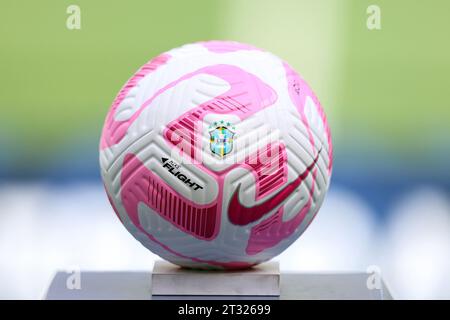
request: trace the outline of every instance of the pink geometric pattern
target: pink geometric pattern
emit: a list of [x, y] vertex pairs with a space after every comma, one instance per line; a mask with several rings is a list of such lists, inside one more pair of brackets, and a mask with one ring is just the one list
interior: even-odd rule
[[[270, 248], [276, 245], [286, 238], [293, 234], [303, 221], [306, 215], [311, 209], [312, 202], [315, 185], [315, 180], [317, 173], [316, 167], [312, 172], [312, 184], [309, 191], [309, 195], [307, 202], [293, 218], [285, 222], [282, 221], [283, 213], [283, 206], [274, 214], [257, 225], [252, 228], [246, 250], [247, 254], [252, 255], [259, 253], [268, 248]], [[305, 173], [310, 173], [310, 170], [305, 172]], [[306, 178], [306, 174], [305, 175], [301, 178]]]
[[114, 101], [106, 118], [101, 137], [100, 146], [100, 150], [107, 148], [120, 142], [131, 124], [135, 120], [136, 116], [132, 117], [132, 120], [117, 121], [114, 119], [117, 109], [132, 88], [136, 86], [140, 80], [149, 74], [157, 70], [161, 66], [167, 63], [171, 56], [167, 54], [163, 54], [148, 62], [137, 71], [128, 81], [120, 91]]
[[231, 198], [228, 210], [228, 214], [231, 222], [237, 225], [246, 225], [258, 220], [262, 217], [278, 207], [302, 184], [309, 174], [314, 168], [317, 162], [319, 154], [318, 153], [312, 164], [307, 167], [305, 171], [294, 180], [282, 188], [273, 196], [261, 203], [250, 207], [246, 207], [241, 204], [239, 198], [239, 192], [240, 186], [236, 189]]
[[328, 172], [330, 176], [331, 174], [333, 159], [333, 150], [331, 138], [331, 134], [325, 114], [321, 105], [317, 97], [305, 81], [286, 63], [284, 63], [288, 85], [289, 94], [292, 101], [296, 107], [302, 121], [307, 129], [311, 145], [314, 150], [315, 144], [313, 134], [309, 123], [305, 114], [306, 99], [310, 97], [318, 109], [318, 111], [325, 129], [325, 132], [329, 149], [328, 152], [329, 159]]
[[[287, 181], [287, 156], [284, 144], [276, 142], [278, 143], [270, 143], [266, 145], [266, 147], [259, 150], [245, 159], [244, 165], [248, 166], [255, 178], [256, 190], [256, 201], [266, 196], [276, 190]], [[260, 154], [264, 152], [264, 157]], [[261, 159], [265, 159], [267, 161], [262, 161]]]
[[196, 237], [202, 240], [207, 240], [213, 238], [217, 233], [219, 224], [217, 212], [217, 201], [207, 205], [199, 205], [187, 199], [186, 199], [160, 178], [151, 171], [133, 154], [129, 154], [125, 156], [121, 177], [121, 195], [123, 204], [133, 224], [140, 227], [140, 223], [138, 215], [138, 205], [141, 201], [156, 212], [162, 217], [183, 231]]
[[[276, 91], [278, 78], [277, 73], [269, 80], [265, 76], [278, 61], [261, 53], [253, 46], [232, 42], [212, 41], [198, 43], [191, 48], [197, 48], [200, 57], [208, 57], [203, 67], [183, 69], [182, 63], [184, 51], [171, 51], [176, 59], [165, 53], [144, 65], [122, 88], [114, 101], [106, 119], [100, 144], [100, 152], [121, 142], [127, 134], [130, 127], [159, 96], [179, 83], [199, 75], [207, 75], [218, 78], [228, 84], [227, 91], [208, 99], [180, 115], [169, 123], [158, 123], [165, 127], [155, 135], [162, 133], [164, 145], [158, 140], [151, 140], [159, 157], [167, 157], [169, 152], [178, 152], [183, 155], [183, 161], [191, 159], [194, 178], [201, 170], [201, 176], [208, 176], [207, 181], [214, 183], [214, 199], [205, 204], [196, 203], [188, 193], [182, 192], [149, 168], [150, 158], [141, 159], [149, 153], [139, 151], [135, 154], [128, 149], [110, 148], [106, 156], [114, 155], [115, 159], [123, 159], [120, 170], [103, 171], [108, 184], [104, 189], [115, 190], [119, 186], [120, 201], [107, 195], [120, 220], [124, 223], [131, 223], [152, 241], [142, 243], [162, 256], [181, 265], [208, 265], [229, 269], [247, 268], [279, 253], [297, 237], [305, 227], [304, 223], [306, 217], [309, 225], [318, 210], [317, 202], [324, 195], [316, 190], [327, 187], [332, 168], [332, 147], [330, 130], [323, 110], [317, 98], [304, 80], [286, 63], [279, 62], [277, 71], [284, 71], [288, 91]], [[271, 142], [223, 169], [218, 170], [203, 163], [204, 145], [204, 125], [207, 114], [221, 121], [222, 115], [232, 115], [238, 119], [234, 125], [251, 117], [257, 125], [266, 125], [266, 115], [279, 117], [281, 126], [284, 115], [263, 111], [280, 99], [280, 103], [290, 99], [297, 111], [297, 122], [286, 121], [287, 130], [298, 130], [299, 120], [304, 125], [306, 138], [295, 141], [302, 144], [299, 150], [282, 139]], [[124, 100], [143, 78], [167, 63], [172, 58], [171, 65], [157, 73], [170, 81], [159, 88], [141, 104], [133, 106], [134, 113], [126, 120], [116, 120], [115, 115]], [[239, 66], [251, 55], [268, 61], [266, 70], [251, 73], [233, 63], [233, 59], [244, 57]], [[249, 190], [242, 190], [241, 178], [248, 179], [249, 174], [254, 178], [254, 199], [248, 199]], [[308, 120], [305, 108], [308, 99], [312, 99], [319, 115], [315, 120]], [[160, 220], [139, 218], [139, 208], [142, 204], [151, 209], [151, 215], [158, 214]], [[298, 196], [307, 195], [302, 206], [296, 213], [292, 208], [293, 195]], [[297, 166], [302, 161], [306, 168], [289, 182], [287, 173], [293, 174], [291, 166]], [[137, 140], [133, 150], [144, 150], [152, 136], [147, 134], [146, 139]], [[193, 178], [177, 172], [168, 171], [184, 183]], [[248, 171], [241, 176], [228, 174], [237, 169]], [[323, 130], [318, 130], [314, 127], [316, 120], [323, 123]], [[186, 58], [195, 57], [195, 50], [187, 51]], [[186, 109], [187, 106], [174, 106], [169, 105], [161, 107]], [[320, 165], [326, 173], [317, 178]], [[173, 243], [170, 234], [164, 237], [164, 232], [174, 232]], [[184, 70], [183, 76], [173, 77], [174, 71], [178, 74]], [[209, 245], [224, 251], [215, 253]], [[249, 70], [265, 66], [254, 64]], [[119, 183], [115, 178], [116, 172], [120, 172]], [[192, 189], [192, 192], [209, 192], [205, 190]], [[289, 215], [289, 220], [282, 221], [285, 214]], [[155, 225], [159, 221], [171, 224]], [[189, 252], [193, 248], [203, 253]], [[117, 209], [124, 210], [121, 217]], [[323, 162], [328, 160], [326, 170]]]
[[277, 98], [275, 91], [257, 77], [235, 66], [229, 65], [215, 65], [199, 69], [193, 73], [187, 75], [177, 81], [199, 74], [208, 74], [223, 79], [230, 85], [230, 89], [226, 92], [207, 101], [180, 116], [179, 118], [168, 124], [164, 134], [167, 141], [174, 146], [179, 146], [180, 152], [190, 157], [193, 162], [198, 163], [202, 163], [201, 154], [200, 152], [202, 139], [196, 137], [196, 133], [202, 133], [200, 124], [204, 117], [209, 113], [222, 114], [233, 114], [242, 119], [248, 118], [253, 114], [274, 103]]

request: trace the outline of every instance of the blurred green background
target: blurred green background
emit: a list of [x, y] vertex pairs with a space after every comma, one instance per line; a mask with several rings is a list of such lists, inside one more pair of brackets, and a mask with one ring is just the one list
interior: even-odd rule
[[[104, 118], [113, 98], [124, 83], [142, 64], [159, 53], [189, 42], [212, 39], [227, 39], [250, 43], [277, 54], [294, 66], [313, 87], [326, 110], [332, 130], [336, 153], [336, 180], [343, 179], [356, 171], [381, 173], [389, 177], [400, 170], [407, 175], [422, 174], [426, 165], [426, 176], [447, 181], [450, 175], [446, 169], [450, 158], [449, 138], [450, 98], [448, 89], [450, 66], [450, 43], [448, 39], [450, 28], [450, 2], [436, 0], [431, 2], [343, 0], [302, 1], [296, 0], [270, 1], [253, 0], [157, 1], [74, 1], [48, 0], [36, 2], [2, 0], [0, 6], [0, 133], [2, 146], [0, 176], [5, 179], [32, 179], [97, 178], [97, 144]], [[77, 4], [81, 10], [81, 30], [69, 30], [66, 26], [67, 6]], [[381, 10], [381, 30], [369, 30], [366, 25], [369, 15], [366, 11], [370, 4], [377, 4]]]
[[[98, 165], [98, 143], [105, 116], [115, 96], [126, 81], [141, 65], [160, 53], [184, 44], [202, 40], [223, 39], [249, 43], [272, 52], [289, 62], [310, 84], [321, 101], [330, 123], [334, 146], [334, 166], [330, 190], [321, 212], [296, 247], [287, 252], [282, 265], [295, 270], [363, 270], [370, 264], [379, 264], [401, 298], [449, 298], [450, 234], [450, 72], [450, 2], [446, 0], [421, 1], [401, 0], [208, 0], [170, 1], [42, 0], [38, 1], [0, 0], [0, 226], [0, 297], [37, 298], [54, 269], [72, 264], [101, 270], [147, 268], [152, 257], [131, 238], [112, 217], [112, 210], [103, 192]], [[70, 30], [66, 27], [67, 7], [77, 4], [81, 11], [81, 30]], [[381, 11], [381, 30], [369, 30], [367, 7], [377, 5]]]

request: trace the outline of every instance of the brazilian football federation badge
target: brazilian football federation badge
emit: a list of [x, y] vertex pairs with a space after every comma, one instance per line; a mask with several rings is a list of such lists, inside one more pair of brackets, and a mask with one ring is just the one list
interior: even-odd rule
[[225, 156], [232, 151], [233, 145], [233, 141], [235, 133], [235, 128], [230, 122], [226, 122], [222, 120], [222, 121], [218, 122], [214, 122], [209, 128], [210, 140], [210, 148], [213, 153], [221, 157]]

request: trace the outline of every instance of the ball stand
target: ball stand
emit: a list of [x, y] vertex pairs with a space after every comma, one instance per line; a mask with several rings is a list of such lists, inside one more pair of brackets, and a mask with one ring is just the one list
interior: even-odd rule
[[273, 261], [261, 264], [249, 269], [232, 271], [209, 271], [185, 269], [164, 261], [155, 261], [152, 276], [152, 286], [151, 290], [153, 296], [272, 296], [276, 297], [280, 296], [280, 274], [279, 263]]
[[146, 300], [152, 299], [163, 300], [179, 299], [190, 300], [211, 300], [215, 299], [232, 300], [260, 299], [301, 300], [352, 299], [375, 300], [390, 300], [392, 297], [383, 280], [365, 272], [329, 273], [296, 273], [280, 272], [278, 262], [269, 262], [247, 270], [227, 272], [220, 272], [199, 271], [180, 268], [167, 262], [157, 261], [154, 266], [153, 272], [145, 271], [82, 271], [78, 273], [62, 271], [56, 272], [43, 296], [44, 299], [71, 300], [92, 300], [103, 299], [114, 300], [123, 299]]

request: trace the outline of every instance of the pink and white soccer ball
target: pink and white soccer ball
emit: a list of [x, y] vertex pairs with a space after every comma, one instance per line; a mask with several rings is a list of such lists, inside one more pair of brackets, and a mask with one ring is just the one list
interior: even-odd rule
[[161, 257], [180, 266], [208, 269], [227, 269], [246, 268], [273, 258], [282, 252], [304, 232], [320, 208], [329, 185], [332, 168], [332, 146], [330, 132], [323, 109], [310, 87], [288, 64], [272, 54], [254, 47], [234, 42], [213, 41], [185, 45], [162, 54], [147, 63], [131, 77], [115, 98], [105, 121], [100, 144], [100, 159], [101, 173], [107, 194], [118, 217], [128, 231], [146, 247]]

